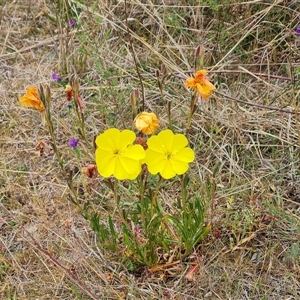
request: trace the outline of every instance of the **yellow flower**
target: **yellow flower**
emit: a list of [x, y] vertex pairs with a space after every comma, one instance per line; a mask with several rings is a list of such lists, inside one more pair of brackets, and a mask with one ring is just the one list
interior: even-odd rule
[[27, 89], [26, 94], [21, 97], [19, 99], [21, 106], [31, 108], [33, 108], [41, 112], [43, 112], [45, 109], [44, 105], [40, 98], [38, 90], [35, 86], [29, 86]]
[[188, 78], [186, 81], [185, 86], [188, 87], [194, 88], [198, 93], [204, 100], [208, 99], [212, 94], [213, 91], [216, 90], [216, 87], [210, 82], [208, 77], [205, 75], [207, 75], [207, 71], [205, 70], [199, 70], [198, 72], [197, 70], [195, 77], [193, 78]]
[[115, 128], [110, 128], [96, 138], [96, 142], [97, 148], [95, 154], [97, 168], [100, 175], [106, 178], [112, 175], [121, 180], [128, 179], [133, 180], [141, 173], [141, 161], [145, 156], [145, 151], [141, 145], [132, 145], [136, 138], [135, 132], [128, 130], [120, 131]]
[[138, 130], [147, 135], [152, 134], [156, 131], [159, 126], [159, 122], [155, 114], [154, 113], [142, 112], [136, 116], [135, 121], [134, 119], [135, 126]]
[[195, 156], [194, 152], [191, 148], [187, 147], [188, 141], [186, 137], [182, 134], [175, 134], [170, 130], [163, 130], [157, 135], [150, 137], [147, 142], [148, 148], [146, 151], [146, 156], [143, 162], [147, 164], [148, 170], [151, 174], [155, 174], [160, 173], [161, 176], [166, 179], [170, 179], [176, 175], [184, 174], [188, 169], [188, 163], [192, 162]]

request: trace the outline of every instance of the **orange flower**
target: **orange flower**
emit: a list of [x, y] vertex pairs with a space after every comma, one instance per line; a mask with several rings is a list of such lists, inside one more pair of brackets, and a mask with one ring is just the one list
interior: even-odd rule
[[157, 129], [159, 126], [159, 122], [155, 114], [153, 113], [143, 112], [139, 114], [138, 114], [135, 119], [134, 122], [137, 129], [143, 133], [149, 135], [149, 134], [153, 134]]
[[19, 99], [21, 106], [31, 108], [33, 108], [41, 112], [45, 111], [45, 107], [42, 101], [41, 101], [37, 87], [33, 86], [29, 86], [27, 89], [26, 94], [21, 97]]
[[210, 82], [208, 77], [205, 75], [207, 75], [207, 71], [205, 70], [200, 70], [196, 72], [196, 74], [194, 78], [188, 78], [186, 81], [185, 86], [188, 87], [194, 88], [201, 97], [205, 100], [209, 98], [212, 94], [213, 91], [216, 90], [216, 87]]

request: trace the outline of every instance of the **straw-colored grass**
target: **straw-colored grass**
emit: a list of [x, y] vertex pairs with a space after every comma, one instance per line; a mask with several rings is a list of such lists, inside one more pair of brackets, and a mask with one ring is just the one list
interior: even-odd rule
[[[137, 1], [94, 1], [82, 0], [28, 1], [0, 1], [0, 190], [0, 299], [269, 299], [300, 299], [299, 273], [300, 193], [299, 149], [300, 137], [299, 83], [300, 71], [300, 36], [295, 35], [295, 28], [299, 25], [299, 4], [297, 0], [262, 1], [203, 1]], [[184, 261], [172, 261], [162, 269], [156, 271], [145, 267], [130, 271], [122, 253], [113, 253], [100, 246], [88, 223], [70, 201], [67, 183], [51, 151], [42, 156], [34, 149], [39, 140], [50, 140], [49, 135], [37, 112], [20, 107], [18, 99], [29, 85], [50, 84], [52, 89], [52, 109], [59, 148], [69, 169], [75, 172], [93, 161], [93, 151], [82, 142], [83, 155], [78, 159], [68, 144], [69, 137], [76, 136], [76, 126], [68, 112], [63, 88], [51, 80], [52, 72], [59, 73], [67, 83], [74, 68], [80, 77], [81, 91], [87, 107], [86, 120], [90, 142], [98, 134], [110, 126], [131, 127], [131, 111], [129, 94], [135, 88], [144, 93], [146, 108], [159, 116], [162, 128], [167, 125], [167, 117], [157, 84], [156, 71], [165, 65], [168, 75], [164, 83], [164, 99], [170, 102], [175, 132], [184, 132], [190, 94], [184, 87], [184, 80], [194, 72], [194, 50], [200, 43], [206, 50], [204, 65], [217, 89], [213, 97], [199, 106], [193, 120], [189, 138], [197, 157], [190, 170], [191, 188], [205, 192], [207, 180], [216, 184], [216, 190], [205, 214], [213, 226], [211, 232], [196, 248], [194, 256]], [[79, 173], [75, 181], [81, 201], [88, 201], [106, 218], [107, 211], [113, 210], [112, 196], [100, 178], [92, 180]], [[162, 191], [160, 196], [165, 206], [172, 206], [178, 191], [178, 184], [174, 180], [174, 192]], [[67, 23], [70, 17], [76, 18], [78, 25], [72, 29]], [[196, 264], [197, 268], [192, 278], [186, 277], [187, 273]], [[139, 75], [136, 70], [134, 58], [139, 68]]]

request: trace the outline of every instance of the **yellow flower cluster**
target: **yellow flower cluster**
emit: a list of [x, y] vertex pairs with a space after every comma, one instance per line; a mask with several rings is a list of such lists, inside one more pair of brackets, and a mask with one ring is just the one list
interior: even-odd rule
[[[147, 141], [146, 151], [143, 146], [139, 144], [133, 144], [136, 140], [136, 135], [134, 131], [128, 130], [119, 131], [117, 128], [110, 128], [96, 138], [96, 142], [97, 148], [95, 154], [97, 168], [100, 175], [107, 178], [113, 175], [120, 180], [128, 179], [133, 181], [141, 172], [142, 168], [142, 164], [146, 164], [150, 174], [160, 174], [164, 179], [169, 179], [177, 175], [184, 174], [188, 169], [188, 164], [194, 160], [194, 152], [191, 148], [187, 147], [188, 141], [186, 137], [182, 134], [175, 134], [170, 130], [163, 130], [157, 135], [151, 136]], [[135, 124], [138, 130], [146, 134], [152, 134], [158, 127], [158, 120], [155, 114], [143, 112], [135, 118]]]
[[[147, 166], [149, 173], [154, 174], [160, 174], [163, 178], [168, 179], [178, 175], [183, 174], [188, 170], [189, 164], [195, 159], [194, 151], [188, 147], [188, 139], [182, 134], [175, 134], [170, 130], [162, 130], [159, 134], [154, 135], [155, 131], [159, 128], [159, 121], [155, 114], [144, 111], [136, 116], [133, 123], [141, 135], [153, 135], [146, 140], [141, 137], [137, 138], [135, 132], [130, 130], [126, 130], [120, 131], [115, 128], [110, 128], [96, 138], [96, 142], [97, 148], [95, 152], [96, 166], [85, 169], [85, 173], [91, 177], [95, 176], [96, 168], [101, 176], [106, 177], [114, 176], [120, 180], [128, 179], [133, 180], [141, 173], [143, 163]], [[200, 96], [204, 99], [208, 99], [216, 88], [208, 79], [206, 70], [199, 70], [194, 77], [186, 79], [185, 86], [195, 89]], [[36, 109], [42, 113], [45, 111], [45, 107], [40, 97], [38, 89], [34, 86], [29, 86], [25, 95], [19, 98], [21, 106]], [[67, 100], [71, 100], [73, 93], [72, 86], [66, 85], [66, 94]], [[80, 108], [84, 108], [79, 93], [76, 101]]]

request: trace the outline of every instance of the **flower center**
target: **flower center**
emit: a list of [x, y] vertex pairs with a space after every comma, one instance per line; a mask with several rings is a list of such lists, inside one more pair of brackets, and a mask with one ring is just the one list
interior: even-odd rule
[[166, 154], [166, 158], [167, 160], [171, 160], [172, 158], [172, 152], [171, 154], [170, 152]]
[[113, 154], [115, 155], [113, 156], [119, 156], [120, 152], [120, 150], [115, 150]]

